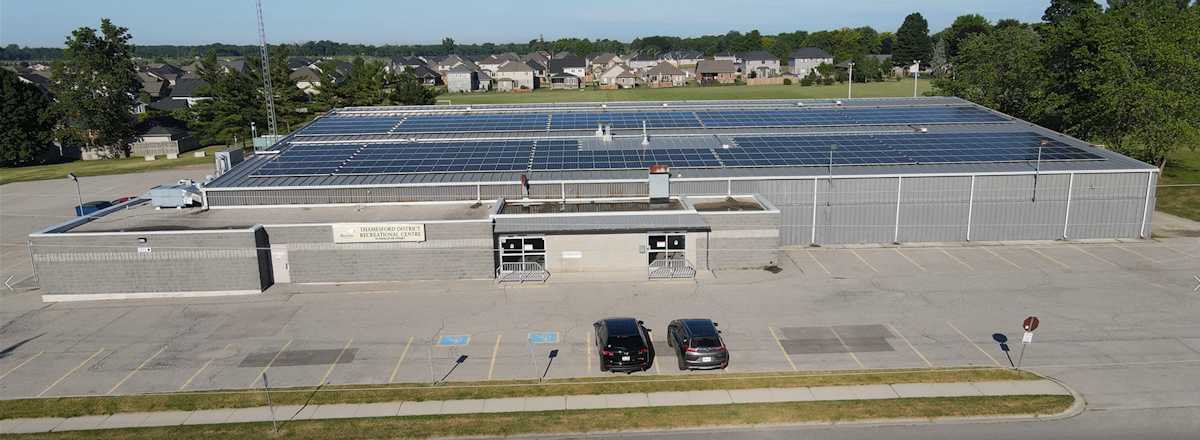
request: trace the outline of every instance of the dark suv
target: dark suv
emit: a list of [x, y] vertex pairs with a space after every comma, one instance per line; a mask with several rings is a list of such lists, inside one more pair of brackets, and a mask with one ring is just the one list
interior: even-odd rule
[[645, 371], [652, 367], [655, 354], [653, 345], [649, 336], [649, 330], [643, 326], [643, 322], [632, 318], [607, 318], [593, 324], [596, 335], [596, 348], [599, 355], [600, 371], [606, 371], [631, 373], [635, 371]]
[[700, 369], [723, 369], [727, 367], [729, 362], [729, 354], [715, 322], [708, 319], [677, 319], [669, 324], [667, 331], [667, 339], [668, 345], [675, 348], [679, 370]]

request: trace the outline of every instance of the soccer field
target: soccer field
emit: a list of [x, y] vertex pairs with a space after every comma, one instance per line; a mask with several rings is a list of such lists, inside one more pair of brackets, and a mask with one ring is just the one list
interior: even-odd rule
[[[780, 85], [776, 86], [713, 86], [703, 87], [693, 86], [674, 88], [644, 88], [613, 90], [556, 90], [542, 89], [526, 93], [499, 92], [477, 93], [458, 93], [439, 96], [440, 104], [492, 104], [558, 102], [648, 101], [746, 99], [843, 98], [847, 96], [847, 84], [825, 86]], [[913, 96], [913, 83], [911, 79], [871, 83], [855, 83], [853, 89], [854, 97], [896, 97]], [[929, 81], [919, 80], [918, 93], [923, 94], [931, 90]]]

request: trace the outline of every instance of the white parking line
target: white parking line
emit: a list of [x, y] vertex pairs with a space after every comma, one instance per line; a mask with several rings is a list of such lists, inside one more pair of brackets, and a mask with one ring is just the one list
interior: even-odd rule
[[97, 356], [106, 350], [102, 348], [95, 353], [67, 372], [51, 384], [35, 397], [41, 397], [48, 393], [53, 388], [72, 374], [81, 368]]
[[864, 264], [874, 272], [878, 273], [880, 271], [877, 269], [866, 260], [862, 257], [855, 251], [852, 249], [850, 249], [850, 252], [856, 257]]
[[831, 276], [832, 274], [824, 264], [819, 261], [814, 254], [810, 251], [805, 251], [806, 254], [810, 256], [811, 259], [821, 268], [823, 272], [825, 272], [827, 276]]
[[164, 351], [168, 347], [165, 345], [145, 360], [129, 373], [109, 390], [105, 395], [111, 395], [124, 383], [151, 361]]
[[1092, 257], [1098, 260], [1106, 263], [1114, 267], [1121, 267], [1117, 263], [1101, 257], [1090, 252], [1086, 250], [1081, 247], [1072, 245], [1071, 247], [1074, 248], [1082, 253]]
[[856, 355], [851, 351], [849, 347], [840, 336], [833, 327], [829, 327], [829, 328], [841, 345], [847, 350], [846, 352], [858, 366], [861, 369], [865, 369], [865, 367]]
[[1019, 270], [1024, 270], [1022, 267], [1009, 259], [991, 250], [986, 247], [980, 247], [984, 250], [990, 254], [1013, 266]]
[[940, 249], [941, 252], [950, 258], [954, 260], [965, 267], [970, 271], [975, 271], [975, 269], [964, 261], [950, 253], [945, 249]]
[[21, 367], [42, 355], [45, 351], [41, 351], [23, 361], [17, 365], [0, 376], [0, 380], [2, 380], [9, 375]]
[[1145, 259], [1154, 263], [1160, 263], [1160, 261], [1155, 259], [1129, 248], [1117, 245], [1111, 245], [1111, 246]]
[[408, 352], [415, 337], [410, 336], [390, 376], [389, 375], [388, 383], [393, 383], [396, 376], [401, 365], [405, 359]]
[[768, 329], [775, 341], [781, 352], [784, 356], [787, 362], [793, 371], [798, 371], [798, 369], [783, 346], [779, 338], [772, 327], [768, 326]]
[[949, 321], [946, 321], [947, 325], [949, 326], [969, 343], [976, 348], [995, 364], [998, 367], [1004, 367], [999, 362], [988, 353], [981, 347], [977, 344], [972, 341], [967, 335], [960, 330]]
[[589, 330], [585, 335], [585, 354], [587, 369], [587, 373], [590, 374], [592, 370], [592, 334], [593, 330]]
[[895, 328], [892, 324], [888, 323], [887, 325], [891, 331], [904, 341], [914, 352], [928, 367], [933, 368], [934, 366], [904, 335]]
[[496, 340], [490, 361], [487, 377], [488, 381], [492, 379], [496, 360], [499, 350], [502, 337], [502, 334], [498, 334]]
[[[218, 356], [214, 356], [210, 358], [192, 375], [177, 389], [181, 391], [188, 387], [200, 373], [206, 369]], [[225, 346], [222, 350], [222, 352], [227, 352], [232, 345], [231, 343]]]
[[295, 339], [289, 339], [277, 352], [273, 357], [264, 367], [253, 379], [246, 388], [254, 388], [256, 383], [258, 383], [259, 379], [267, 372], [270, 367]]
[[928, 272], [928, 270], [911, 258], [901, 252], [899, 248], [893, 248], [893, 250], [902, 257], [915, 266], [923, 272]]
[[1035, 248], [1026, 246], [1025, 248], [1062, 267], [1065, 269], [1069, 269], [1072, 268], [1068, 265], [1044, 253], [1039, 251]]
[[351, 345], [354, 339], [351, 337], [336, 357], [332, 364], [329, 367], [318, 384], [316, 385], [319, 386], [325, 384], [328, 378], [334, 369], [338, 364], [341, 358]]

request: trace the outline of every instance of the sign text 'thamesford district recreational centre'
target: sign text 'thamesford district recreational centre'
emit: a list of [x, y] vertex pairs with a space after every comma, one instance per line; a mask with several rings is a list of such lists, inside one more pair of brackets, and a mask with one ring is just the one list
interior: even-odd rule
[[334, 239], [334, 243], [401, 242], [425, 242], [425, 233], [424, 224], [404, 223], [338, 223], [332, 225]]

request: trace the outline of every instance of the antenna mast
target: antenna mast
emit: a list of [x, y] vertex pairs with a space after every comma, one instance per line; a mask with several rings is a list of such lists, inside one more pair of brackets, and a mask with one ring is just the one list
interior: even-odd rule
[[271, 72], [268, 51], [268, 45], [263, 21], [262, 4], [261, 0], [256, 0], [257, 12], [257, 20], [260, 45], [260, 53], [262, 70], [263, 88], [266, 99], [266, 103], [269, 133], [272, 138], [272, 143], [278, 134], [277, 125], [271, 80]]

